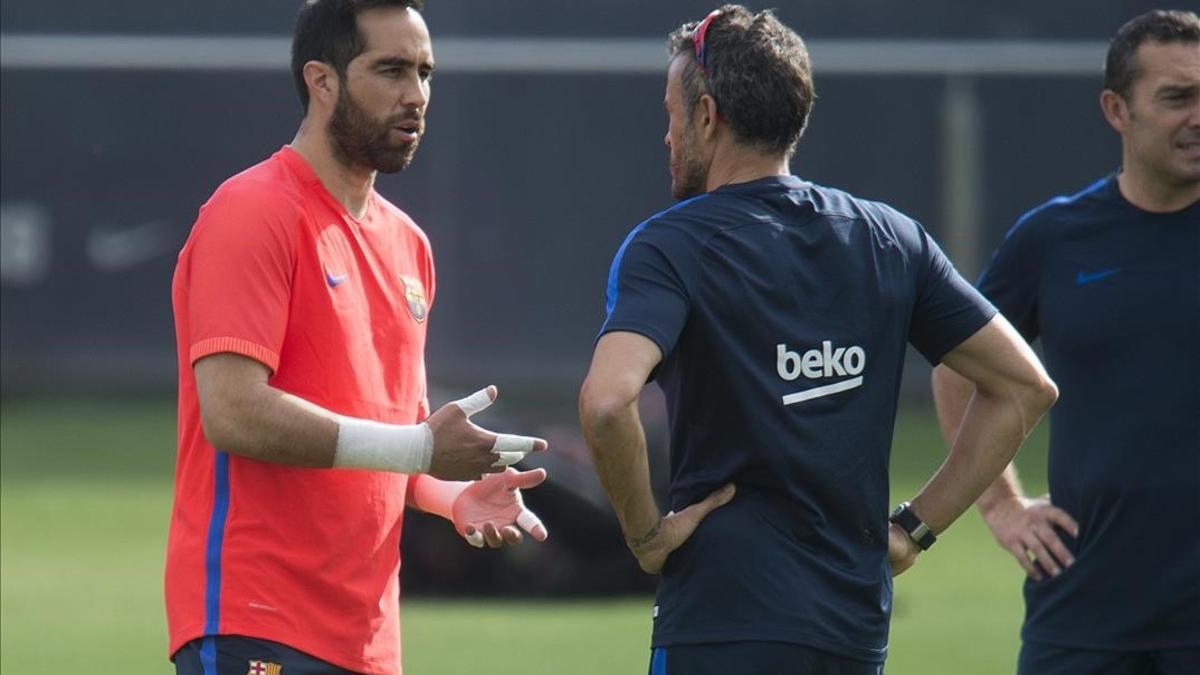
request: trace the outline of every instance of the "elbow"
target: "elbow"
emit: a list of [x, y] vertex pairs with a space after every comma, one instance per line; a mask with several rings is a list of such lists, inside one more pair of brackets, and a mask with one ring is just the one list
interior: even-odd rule
[[1059, 391], [1056, 383], [1044, 373], [1042, 375], [1033, 387], [1034, 391], [1032, 394], [1033, 404], [1043, 414], [1055, 404], [1059, 396]]
[[204, 436], [213, 447], [221, 451], [237, 453], [237, 439], [236, 426], [232, 421], [229, 416], [210, 409], [215, 406], [201, 406], [201, 423]]
[[1003, 402], [1015, 410], [1020, 418], [1023, 433], [1028, 434], [1036, 424], [1053, 405], [1057, 400], [1059, 393], [1056, 385], [1041, 368], [1023, 377], [1010, 379], [996, 386], [988, 386], [984, 383], [976, 382], [975, 395], [998, 403]]
[[636, 403], [636, 397], [632, 398], [623, 395], [610, 389], [596, 385], [589, 379], [584, 382], [579, 397], [579, 412], [581, 424], [586, 437], [593, 437], [597, 431], [609, 426], [612, 422], [628, 411], [631, 405]]
[[245, 412], [249, 406], [219, 396], [215, 397], [201, 398], [200, 407], [201, 425], [205, 437], [213, 447], [223, 452], [241, 455], [249, 454], [249, 445]]
[[1059, 394], [1057, 386], [1043, 371], [1033, 380], [1022, 383], [1017, 397], [1022, 413], [1024, 430], [1027, 434], [1036, 423], [1056, 402]]

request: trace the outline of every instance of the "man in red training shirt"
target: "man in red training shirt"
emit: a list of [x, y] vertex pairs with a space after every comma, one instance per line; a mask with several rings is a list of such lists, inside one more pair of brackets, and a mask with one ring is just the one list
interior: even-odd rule
[[179, 365], [179, 421], [175, 495], [168, 542], [165, 585], [171, 656], [180, 675], [243, 675], [247, 673], [400, 673], [399, 575], [402, 516], [407, 505], [446, 517], [473, 546], [519, 543], [522, 528], [540, 542], [548, 535], [536, 516], [523, 506], [519, 490], [542, 483], [546, 473], [506, 468], [530, 451], [546, 449], [544, 440], [489, 432], [468, 421], [497, 397], [493, 386], [429, 414], [424, 363], [426, 320], [435, 296], [434, 267], [427, 238], [411, 219], [372, 189], [376, 172], [392, 173], [407, 167], [423, 134], [434, 59], [419, 0], [309, 0], [301, 6], [293, 39], [292, 70], [306, 115], [293, 142], [263, 162], [227, 180], [204, 206], [179, 258], [173, 286]]

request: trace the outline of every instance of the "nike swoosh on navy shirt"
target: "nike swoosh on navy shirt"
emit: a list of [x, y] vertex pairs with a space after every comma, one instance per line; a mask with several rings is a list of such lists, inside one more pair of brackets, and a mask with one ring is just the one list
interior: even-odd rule
[[1121, 268], [1112, 268], [1091, 273], [1080, 270], [1077, 274], [1076, 283], [1079, 287], [1117, 274]]

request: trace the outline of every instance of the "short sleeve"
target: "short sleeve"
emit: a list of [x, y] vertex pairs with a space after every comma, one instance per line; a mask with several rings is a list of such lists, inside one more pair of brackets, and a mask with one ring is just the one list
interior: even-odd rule
[[607, 289], [607, 316], [599, 335], [615, 331], [628, 331], [641, 334], [655, 342], [665, 357], [671, 353], [687, 319], [690, 303], [685, 277], [687, 276], [686, 253], [678, 244], [672, 245], [662, 237], [651, 237], [643, 231], [635, 230], [618, 251], [611, 266]]
[[186, 305], [175, 310], [187, 312], [188, 335], [181, 336], [189, 348], [189, 363], [219, 352], [233, 352], [258, 360], [274, 371], [278, 368], [280, 351], [286, 332], [295, 259], [293, 209], [281, 201], [246, 191], [227, 190], [218, 192], [202, 209], [180, 261], [180, 282], [187, 290], [182, 300]]
[[994, 253], [992, 259], [979, 278], [978, 288], [1022, 335], [1029, 342], [1034, 341], [1040, 333], [1038, 322], [1038, 290], [1040, 283], [1040, 249], [1031, 242], [1035, 228], [1029, 225], [1031, 215], [1027, 214], [1016, 223]]
[[960, 275], [935, 241], [918, 225], [918, 247], [914, 260], [917, 270], [916, 294], [909, 331], [909, 341], [933, 365], [940, 363], [942, 357], [987, 324], [996, 313], [996, 309], [967, 281]]

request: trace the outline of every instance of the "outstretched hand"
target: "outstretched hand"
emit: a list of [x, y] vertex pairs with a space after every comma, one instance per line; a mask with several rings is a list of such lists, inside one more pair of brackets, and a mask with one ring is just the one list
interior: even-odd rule
[[474, 480], [483, 475], [504, 472], [506, 467], [520, 461], [528, 452], [547, 450], [547, 443], [544, 439], [508, 434], [497, 434], [473, 424], [469, 418], [494, 403], [499, 394], [495, 386], [489, 386], [467, 397], [446, 404], [425, 420], [434, 438], [428, 474], [443, 480]]
[[669, 555], [688, 539], [703, 520], [714, 510], [730, 502], [735, 494], [735, 485], [729, 484], [711, 493], [705, 499], [686, 508], [677, 513], [672, 512], [661, 518], [650, 531], [640, 536], [626, 538], [627, 545], [638, 561], [643, 571], [652, 574], [660, 573]]
[[498, 548], [506, 544], [517, 544], [523, 539], [521, 530], [527, 532], [538, 542], [548, 539], [548, 532], [535, 513], [525, 507], [520, 490], [533, 488], [546, 480], [547, 472], [541, 468], [521, 472], [509, 467], [503, 469], [503, 473], [489, 474], [472, 483], [457, 497], [452, 506], [452, 518], [455, 528], [472, 546]]
[[1055, 529], [1056, 526], [1077, 538], [1079, 526], [1071, 516], [1061, 509], [1052, 505], [1048, 495], [1036, 498], [1017, 497], [1000, 502], [983, 512], [983, 516], [998, 543], [1011, 554], [1033, 580], [1042, 580], [1047, 573], [1054, 577], [1075, 561]]

